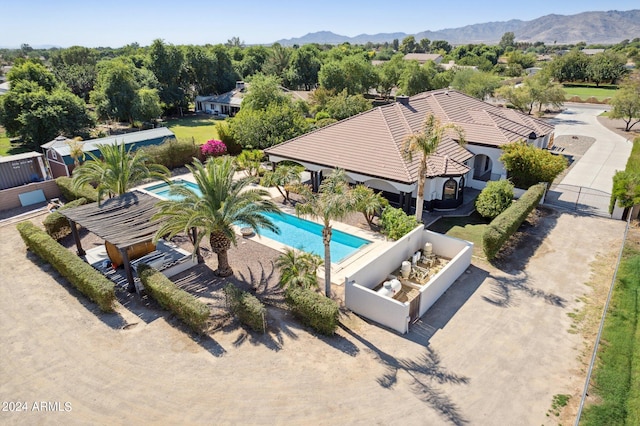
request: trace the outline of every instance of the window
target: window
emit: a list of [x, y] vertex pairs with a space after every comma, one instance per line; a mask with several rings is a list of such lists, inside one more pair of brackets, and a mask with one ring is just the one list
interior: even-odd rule
[[58, 159], [55, 150], [50, 150], [51, 155], [52, 159], [56, 160]]
[[456, 199], [457, 197], [457, 189], [458, 185], [456, 181], [451, 178], [444, 183], [443, 192], [443, 200], [449, 200]]

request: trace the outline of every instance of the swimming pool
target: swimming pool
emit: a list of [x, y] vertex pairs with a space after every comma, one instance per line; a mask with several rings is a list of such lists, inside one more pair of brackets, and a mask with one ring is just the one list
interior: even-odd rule
[[[260, 229], [260, 235], [288, 246], [324, 257], [324, 245], [322, 239], [322, 225], [283, 212], [279, 213], [264, 213], [279, 229], [281, 233], [275, 233], [267, 229]], [[370, 242], [370, 241], [333, 228], [330, 246], [332, 263], [337, 263], [345, 259]], [[169, 184], [161, 183], [143, 188], [146, 190], [164, 199], [177, 199], [169, 194]], [[202, 195], [196, 183], [178, 179], [173, 183], [189, 188], [197, 194]]]

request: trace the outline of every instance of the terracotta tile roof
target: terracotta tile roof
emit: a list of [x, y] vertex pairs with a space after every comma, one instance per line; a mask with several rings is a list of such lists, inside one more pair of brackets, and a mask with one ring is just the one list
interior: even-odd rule
[[[515, 111], [494, 106], [453, 90], [439, 90], [424, 93], [411, 97], [406, 105], [398, 102], [376, 108], [290, 140], [265, 150], [266, 154], [332, 168], [342, 168], [349, 171], [405, 183], [417, 182], [420, 157], [416, 154], [410, 162], [404, 148], [406, 137], [412, 133], [420, 132], [425, 118], [428, 114], [434, 114], [444, 123], [455, 123], [464, 130], [466, 143], [496, 147], [527, 138], [532, 131], [541, 136], [554, 131], [552, 126], [540, 120]], [[428, 159], [430, 177], [463, 174], [470, 170], [463, 163], [474, 156], [463, 148], [452, 138], [453, 133], [441, 142], [436, 153]]]

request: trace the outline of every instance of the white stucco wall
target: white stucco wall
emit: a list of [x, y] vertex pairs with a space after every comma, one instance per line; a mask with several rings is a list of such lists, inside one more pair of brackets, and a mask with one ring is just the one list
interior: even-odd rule
[[433, 252], [439, 256], [451, 259], [431, 280], [420, 289], [421, 297], [419, 313], [421, 317], [470, 265], [473, 247], [472, 243], [426, 230], [419, 226], [355, 272], [345, 278], [345, 305], [354, 312], [404, 334], [408, 330], [409, 305], [375, 293], [372, 289], [382, 282], [401, 265], [402, 261], [409, 259], [411, 255], [422, 248], [426, 242], [432, 242]]

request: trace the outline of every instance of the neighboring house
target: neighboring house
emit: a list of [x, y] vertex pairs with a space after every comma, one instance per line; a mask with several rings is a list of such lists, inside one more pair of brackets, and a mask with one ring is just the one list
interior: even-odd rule
[[438, 54], [418, 53], [409, 53], [404, 56], [403, 59], [409, 61], [414, 60], [418, 61], [421, 65], [427, 62], [433, 62], [436, 64], [440, 64], [443, 59], [442, 55]]
[[582, 53], [583, 53], [588, 56], [592, 56], [597, 54], [600, 53], [602, 53], [606, 50], [604, 49], [582, 49]]
[[[158, 145], [171, 138], [175, 138], [174, 133], [170, 129], [163, 127], [153, 129], [89, 140], [80, 142], [84, 153], [89, 152], [99, 157], [99, 146], [104, 145], [116, 145], [124, 142], [126, 149], [132, 149], [132, 151], [144, 146], [154, 145]], [[71, 176], [74, 166], [74, 160], [70, 154], [70, 140], [63, 136], [59, 136], [53, 140], [42, 145], [53, 178], [64, 176]]]
[[469, 69], [478, 70], [477, 66], [458, 65], [452, 60], [447, 63], [446, 64], [442, 63], [439, 64], [440, 67], [445, 70], [456, 69]]
[[240, 110], [242, 99], [246, 93], [247, 86], [243, 81], [238, 81], [235, 88], [228, 92], [219, 95], [203, 96], [196, 96], [195, 103], [195, 112], [203, 112], [211, 114], [233, 116]]
[[462, 148], [453, 137], [454, 131], [441, 142], [436, 153], [428, 158], [428, 174], [424, 193], [425, 209], [452, 209], [462, 204], [465, 186], [481, 190], [489, 180], [498, 180], [507, 176], [500, 158], [502, 145], [524, 140], [541, 148], [551, 146], [554, 127], [541, 120], [514, 110], [495, 106], [453, 90], [437, 90], [408, 97], [398, 97], [398, 102], [381, 106], [266, 149], [265, 153], [271, 162], [294, 161], [304, 166], [311, 174], [311, 182], [314, 190], [318, 188], [323, 175], [338, 167], [344, 169], [352, 183], [362, 183], [381, 192], [407, 212], [411, 212], [417, 194], [420, 154], [416, 153], [410, 161], [405, 150], [405, 140], [408, 135], [422, 131], [423, 120], [430, 114], [436, 115], [443, 124], [454, 123], [465, 132], [466, 145]]
[[528, 77], [534, 75], [543, 69], [539, 67], [531, 67], [524, 70]]

